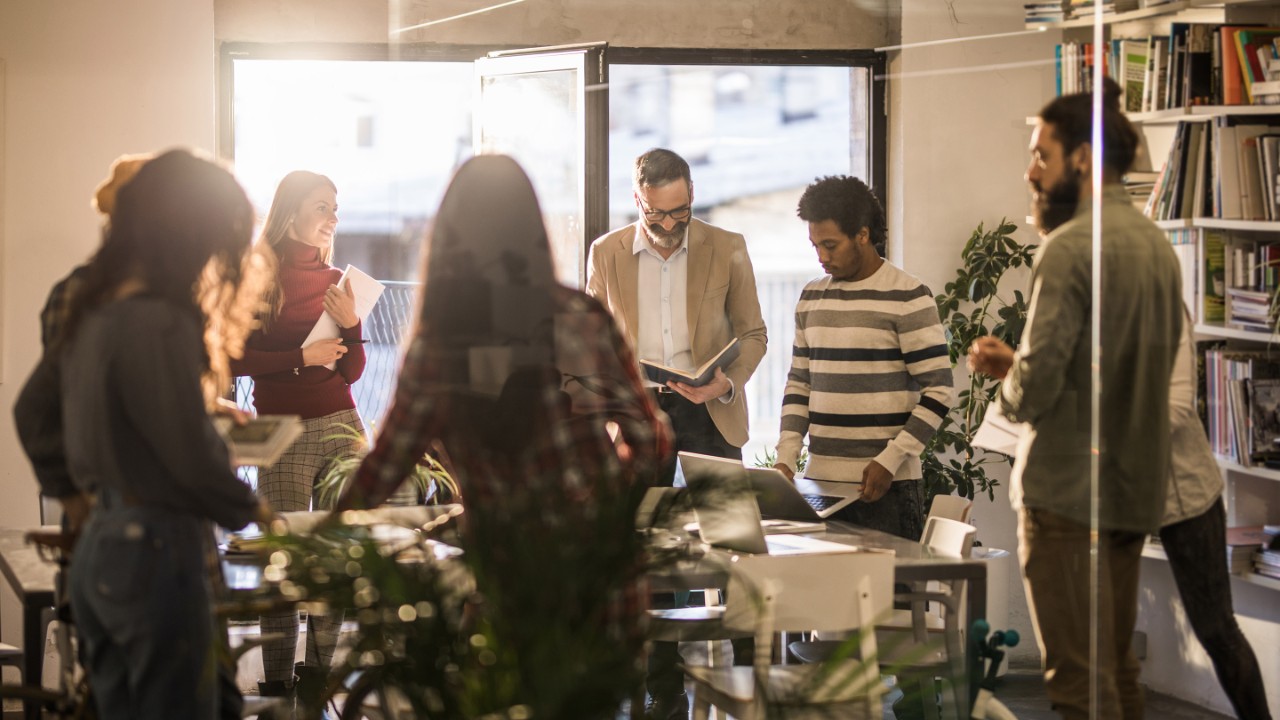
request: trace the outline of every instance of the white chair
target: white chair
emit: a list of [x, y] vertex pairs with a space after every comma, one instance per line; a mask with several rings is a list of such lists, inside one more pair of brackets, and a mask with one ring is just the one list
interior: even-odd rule
[[[917, 583], [910, 592], [894, 595], [894, 601], [910, 603], [910, 610], [895, 610], [892, 619], [877, 625], [876, 632], [882, 670], [896, 676], [911, 689], [918, 683], [920, 698], [934, 697], [933, 678], [942, 677], [948, 680], [952, 689], [953, 712], [960, 718], [968, 704], [968, 688], [961, 623], [961, 602], [967, 587], [964, 580]], [[970, 525], [940, 517], [929, 517], [920, 543], [936, 556], [969, 558], [977, 529]], [[793, 655], [806, 663], [821, 662], [830, 656], [839, 643], [828, 636], [820, 640], [792, 643], [789, 647]], [[936, 603], [942, 608], [941, 623], [930, 622], [929, 603]], [[936, 705], [924, 701], [925, 718], [937, 718]]]
[[[871, 629], [876, 617], [889, 613], [894, 561], [892, 553], [863, 551], [843, 553], [775, 556], [767, 555], [740, 555], [732, 565], [723, 625], [728, 631], [754, 632], [756, 647], [754, 664], [750, 667], [719, 667], [685, 666], [685, 671], [694, 684], [693, 720], [706, 720], [712, 705], [741, 720], [765, 718], [769, 708], [785, 707], [787, 718], [828, 717], [881, 719], [884, 687], [878, 672], [875, 634]], [[774, 632], [816, 629], [829, 630], [857, 630], [857, 657], [835, 659], [823, 665], [771, 665]]]
[[956, 495], [936, 495], [931, 504], [928, 517], [940, 517], [968, 524], [973, 506], [972, 500], [970, 500]]

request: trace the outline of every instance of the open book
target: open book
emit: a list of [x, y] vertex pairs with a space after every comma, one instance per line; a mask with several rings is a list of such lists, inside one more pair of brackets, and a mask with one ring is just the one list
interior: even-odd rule
[[705, 385], [714, 378], [716, 368], [726, 368], [737, 359], [740, 353], [740, 344], [738, 339], [734, 338], [718, 353], [697, 369], [690, 371], [684, 371], [646, 360], [639, 361], [643, 373], [648, 380], [665, 386], [668, 381], [680, 382], [697, 387]]
[[226, 441], [234, 466], [269, 466], [275, 462], [303, 431], [303, 424], [299, 415], [263, 415], [251, 419], [244, 425], [236, 425], [230, 418], [218, 417], [214, 419], [215, 426]]
[[[344, 283], [350, 285], [354, 298], [355, 311], [361, 322], [365, 321], [385, 289], [382, 283], [352, 265], [347, 266], [337, 284], [338, 288], [345, 288]], [[340, 329], [336, 321], [326, 312], [322, 312], [315, 325], [301, 346], [306, 347], [316, 341], [326, 339], [335, 339], [340, 337]], [[335, 369], [336, 363], [325, 366], [331, 370]]]

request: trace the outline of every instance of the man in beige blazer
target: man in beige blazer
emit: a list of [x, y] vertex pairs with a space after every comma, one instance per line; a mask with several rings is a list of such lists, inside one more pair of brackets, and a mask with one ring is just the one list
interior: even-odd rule
[[[741, 460], [741, 448], [748, 438], [748, 413], [744, 388], [766, 351], [767, 337], [757, 295], [754, 274], [743, 237], [692, 218], [693, 188], [688, 163], [671, 150], [651, 149], [636, 159], [633, 188], [640, 220], [594, 241], [590, 253], [588, 293], [608, 307], [640, 359], [690, 371], [711, 359], [735, 337], [740, 341], [740, 357], [700, 388], [672, 381], [663, 387], [646, 381], [658, 406], [670, 417], [677, 449]], [[676, 643], [656, 643], [649, 662], [647, 718], [688, 717]], [[656, 483], [671, 486], [676, 464], [673, 456]], [[750, 661], [746, 644], [736, 643], [735, 661]]]
[[[748, 440], [748, 415], [744, 388], [766, 351], [767, 337], [756, 291], [754, 274], [743, 236], [692, 218], [693, 189], [687, 163], [672, 151], [654, 148], [636, 160], [634, 195], [642, 220], [602, 236], [591, 247], [587, 292], [608, 307], [639, 358], [690, 371], [710, 359], [736, 336], [740, 342], [739, 358], [704, 387], [693, 387], [675, 382], [664, 388], [647, 382], [672, 420], [677, 449], [741, 459], [741, 446]], [[684, 274], [684, 287], [672, 287], [666, 276]], [[663, 483], [670, 485], [675, 464]]]

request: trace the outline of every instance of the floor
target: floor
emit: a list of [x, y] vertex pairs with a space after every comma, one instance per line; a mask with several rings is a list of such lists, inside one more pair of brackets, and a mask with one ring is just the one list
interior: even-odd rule
[[[1049, 709], [1047, 697], [1038, 667], [1014, 667], [1002, 679], [996, 695], [1019, 720], [1058, 720], [1058, 715]], [[1230, 716], [1210, 711], [1178, 699], [1156, 693], [1148, 693], [1146, 717], [1161, 720], [1230, 720]], [[240, 660], [241, 687], [249, 694], [256, 691], [254, 680], [260, 670], [260, 657], [249, 653]], [[5, 720], [16, 720], [21, 717], [20, 708], [16, 703], [6, 701], [0, 719]], [[892, 704], [901, 694], [895, 690], [886, 696], [883, 720], [897, 720], [891, 708]], [[688, 662], [696, 662], [697, 646], [681, 645]], [[257, 626], [246, 626], [242, 628], [233, 628], [232, 635], [256, 634]], [[623, 709], [617, 720], [628, 720], [629, 714]]]

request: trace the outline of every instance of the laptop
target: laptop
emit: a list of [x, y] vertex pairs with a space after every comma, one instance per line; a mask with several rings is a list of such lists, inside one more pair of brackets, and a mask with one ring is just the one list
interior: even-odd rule
[[744, 476], [728, 482], [706, 475], [695, 475], [687, 478], [694, 511], [702, 540], [713, 547], [753, 554], [788, 555], [839, 553], [860, 551], [858, 547], [798, 534], [778, 534], [766, 535], [758, 505], [753, 498]]
[[797, 477], [792, 481], [776, 468], [745, 468], [740, 461], [681, 451], [677, 457], [686, 480], [697, 475], [727, 480], [738, 478], [744, 474], [757, 498], [761, 515], [768, 519], [816, 522], [826, 518], [860, 498], [861, 484], [824, 482]]

